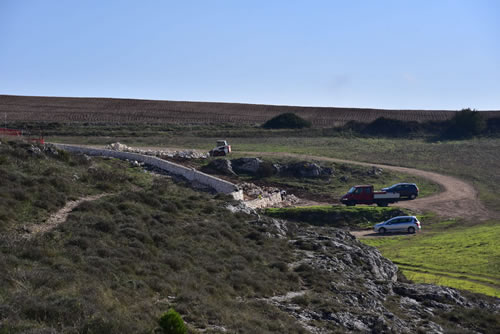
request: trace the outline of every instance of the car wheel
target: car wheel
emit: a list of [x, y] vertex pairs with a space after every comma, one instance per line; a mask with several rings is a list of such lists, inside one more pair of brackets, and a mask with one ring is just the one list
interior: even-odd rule
[[412, 194], [408, 197], [412, 200], [416, 198], [416, 195], [414, 194]]
[[376, 206], [383, 207], [387, 207], [388, 205], [388, 203], [386, 202], [380, 202], [376, 204], [378, 205]]
[[409, 233], [411, 234], [415, 233], [415, 228], [413, 227], [409, 227], [408, 230]]
[[355, 206], [355, 203], [353, 202], [348, 202], [347, 201], [346, 206]]
[[386, 229], [384, 228], [380, 228], [379, 231], [380, 234], [385, 234], [386, 233]]

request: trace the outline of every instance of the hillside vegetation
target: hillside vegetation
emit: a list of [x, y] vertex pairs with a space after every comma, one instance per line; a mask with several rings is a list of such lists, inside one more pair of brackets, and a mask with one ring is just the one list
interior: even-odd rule
[[[205, 326], [209, 323], [223, 323], [246, 332], [301, 332], [301, 327], [296, 325], [288, 315], [258, 300], [242, 305], [234, 298], [254, 298], [279, 294], [298, 289], [299, 275], [291, 271], [278, 269], [281, 263], [289, 262], [292, 254], [286, 240], [273, 240], [263, 236], [267, 228], [251, 223], [252, 217], [242, 214], [232, 214], [222, 206], [228, 199], [195, 192], [164, 177], [153, 177], [121, 161], [93, 158], [84, 165], [75, 162], [87, 161], [84, 156], [67, 155], [59, 150], [55, 153], [33, 153], [33, 145], [16, 142], [0, 144], [2, 179], [6, 172], [10, 183], [1, 189], [8, 196], [10, 188], [17, 192], [7, 200], [11, 209], [7, 220], [2, 219], [3, 232], [0, 241], [0, 298], [2, 306], [0, 314], [0, 332], [20, 332], [29, 328], [50, 329], [67, 332], [110, 333], [133, 333], [148, 332], [154, 328], [160, 315], [174, 305], [192, 327]], [[70, 214], [66, 222], [49, 233], [25, 239], [20, 228], [28, 222], [42, 224], [47, 215], [63, 205], [66, 198], [96, 191], [113, 192], [110, 196], [96, 201], [83, 203]], [[40, 197], [38, 187], [53, 192], [54, 196], [46, 196], [44, 211], [32, 205]], [[47, 169], [55, 170], [59, 183], [67, 185], [56, 189], [39, 186], [52, 183], [53, 175]], [[107, 167], [111, 167], [102, 177], [94, 178], [84, 175]], [[259, 323], [252, 323], [251, 318], [259, 318]]]
[[262, 125], [263, 128], [270, 129], [296, 129], [307, 128], [311, 127], [311, 122], [304, 119], [298, 116], [293, 113], [285, 113], [277, 116], [269, 120]]
[[[0, 141], [1, 173], [9, 179], [9, 186], [0, 188], [3, 195], [14, 189], [23, 195], [9, 196], [10, 216], [3, 220], [0, 241], [0, 327], [0, 333], [151, 333], [158, 330], [158, 319], [172, 308], [179, 312], [191, 333], [291, 333], [360, 331], [365, 332], [428, 332], [434, 328], [461, 333], [476, 331], [495, 333], [500, 327], [497, 300], [429, 285], [411, 285], [397, 274], [397, 268], [373, 248], [362, 244], [347, 233], [333, 228], [308, 226], [266, 218], [252, 213], [230, 212], [225, 206], [238, 204], [229, 198], [191, 190], [185, 183], [163, 176], [155, 176], [121, 161], [73, 155], [20, 142]], [[46, 233], [26, 235], [25, 223], [42, 224], [64, 204], [63, 196], [69, 199], [89, 194], [107, 192], [108, 196], [78, 205], [62, 223]], [[62, 185], [49, 190], [58, 196], [47, 196], [45, 211], [38, 213], [31, 204], [44, 184], [51, 184], [52, 173], [45, 173], [47, 169], [55, 169]], [[92, 177], [94, 170], [107, 171], [100, 177]], [[25, 208], [19, 215], [17, 208]], [[409, 298], [416, 300], [408, 305]]]

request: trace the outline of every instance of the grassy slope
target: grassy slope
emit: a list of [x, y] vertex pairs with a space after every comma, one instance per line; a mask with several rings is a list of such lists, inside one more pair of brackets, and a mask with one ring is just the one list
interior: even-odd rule
[[86, 195], [115, 192], [130, 189], [134, 186], [139, 187], [145, 186], [151, 182], [140, 169], [132, 169], [116, 174], [113, 169], [124, 167], [122, 162], [115, 160], [88, 160], [82, 156], [72, 156], [63, 151], [45, 152], [31, 152], [31, 145], [17, 141], [0, 144], [0, 174], [2, 178], [0, 185], [0, 192], [2, 199], [0, 203], [0, 231], [5, 230], [15, 222], [24, 224], [35, 223], [45, 220], [50, 213], [62, 207], [69, 200], [73, 200]]
[[[287, 240], [268, 239], [265, 226], [253, 226], [252, 217], [242, 214], [233, 214], [221, 207], [229, 199], [197, 192], [164, 178], [155, 178], [120, 161], [94, 158], [86, 165], [81, 166], [82, 157], [29, 153], [30, 145], [2, 142], [0, 146], [2, 176], [9, 180], [9, 188], [2, 186], [2, 200], [6, 195], [11, 209], [8, 221], [3, 219], [0, 243], [0, 332], [11, 333], [31, 331], [43, 331], [103, 333], [150, 333], [155, 327], [158, 316], [170, 307], [176, 307], [192, 329], [211, 323], [223, 324], [235, 331], [262, 333], [272, 332], [302, 333], [302, 328], [287, 314], [257, 298], [298, 289], [300, 275], [287, 269], [286, 263], [293, 261], [293, 254]], [[41, 223], [50, 214], [63, 205], [65, 200], [84, 194], [102, 191], [114, 193], [104, 199], [82, 204], [70, 214], [66, 222], [52, 231], [28, 240], [18, 239], [18, 229], [27, 221]], [[52, 173], [46, 173], [47, 168], [55, 170], [61, 186], [47, 188], [51, 195], [44, 199], [47, 209], [40, 214], [36, 208], [17, 215], [17, 208], [29, 207], [35, 197], [39, 199], [39, 184], [51, 184]], [[17, 195], [11, 197], [8, 188], [16, 189]], [[238, 299], [250, 299], [247, 303], [239, 303]], [[38, 167], [41, 160], [44, 168]]]
[[450, 286], [500, 297], [500, 245], [497, 240], [500, 235], [500, 222], [491, 222], [480, 225], [465, 227], [453, 221], [449, 221], [426, 228], [424, 225], [425, 232], [414, 236], [399, 236], [380, 238], [367, 238], [361, 240], [366, 244], [375, 246], [381, 250], [382, 254], [390, 259], [400, 267], [408, 278], [416, 281]]

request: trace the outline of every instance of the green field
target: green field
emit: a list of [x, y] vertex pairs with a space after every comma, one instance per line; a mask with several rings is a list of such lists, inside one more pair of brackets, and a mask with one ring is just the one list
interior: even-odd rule
[[500, 222], [493, 221], [480, 225], [465, 227], [454, 221], [449, 221], [429, 227], [430, 231], [426, 231], [426, 225], [422, 226], [425, 232], [413, 236], [401, 236], [368, 238], [360, 239], [366, 244], [377, 247], [383, 255], [391, 260], [401, 268], [406, 277], [416, 282], [438, 284], [481, 293], [493, 296], [500, 297], [500, 245], [498, 241], [500, 237]]

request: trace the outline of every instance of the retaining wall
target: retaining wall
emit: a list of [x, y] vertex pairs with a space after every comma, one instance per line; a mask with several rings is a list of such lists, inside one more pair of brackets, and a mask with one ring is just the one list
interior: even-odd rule
[[196, 182], [209, 187], [220, 193], [229, 194], [238, 200], [243, 200], [243, 191], [238, 189], [236, 185], [227, 181], [221, 179], [178, 164], [154, 157], [140, 154], [103, 149], [97, 149], [93, 148], [62, 144], [54, 144], [57, 148], [71, 152], [86, 154], [92, 156], [103, 156], [112, 157], [124, 160], [126, 159], [141, 162], [156, 167], [169, 173], [181, 176], [192, 182]]

